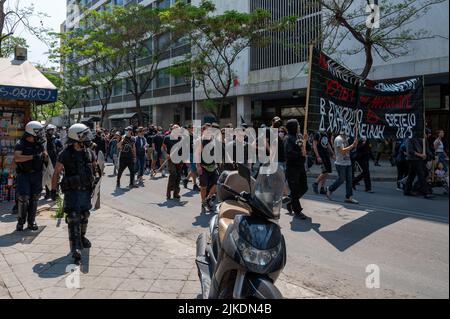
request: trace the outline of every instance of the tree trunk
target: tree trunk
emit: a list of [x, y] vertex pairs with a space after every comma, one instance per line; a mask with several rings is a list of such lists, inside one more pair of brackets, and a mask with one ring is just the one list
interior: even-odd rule
[[138, 126], [143, 126], [143, 118], [141, 106], [140, 100], [140, 96], [139, 95], [135, 95], [136, 109], [137, 107], [138, 115]]
[[370, 72], [373, 65], [373, 58], [372, 49], [372, 45], [366, 43], [365, 48], [366, 62], [365, 67], [361, 75], [362, 78], [365, 79], [367, 78]]
[[5, 2], [4, 0], [0, 0], [0, 56], [1, 58], [2, 46], [3, 41], [2, 37], [4, 28], [5, 20], [4, 4]]

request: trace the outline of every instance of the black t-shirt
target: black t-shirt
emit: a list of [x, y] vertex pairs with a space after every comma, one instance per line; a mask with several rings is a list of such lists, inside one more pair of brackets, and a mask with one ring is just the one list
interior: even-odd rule
[[153, 138], [152, 140], [155, 145], [155, 149], [157, 152], [161, 152], [161, 148], [164, 142], [164, 136], [160, 134], [156, 134]]
[[329, 139], [327, 134], [325, 133], [319, 132], [314, 135], [314, 141], [318, 142], [317, 143], [317, 149], [320, 157], [325, 157], [323, 158], [330, 157], [328, 146], [329, 144]]
[[[181, 141], [182, 138], [180, 136], [178, 139], [172, 140], [170, 135], [166, 135], [163, 141], [163, 144], [166, 145], [167, 152], [170, 156], [172, 148], [172, 147], [180, 141]], [[182, 154], [182, 149], [181, 146], [178, 152], [178, 155], [181, 156]]]
[[17, 163], [17, 171], [20, 173], [32, 172], [37, 171], [41, 171], [43, 168], [43, 157], [44, 145], [37, 143], [32, 143], [28, 142], [25, 138], [22, 138], [17, 141], [15, 148], [15, 151], [21, 151], [23, 155], [28, 155], [37, 156], [32, 160], [20, 163]]
[[136, 142], [134, 137], [125, 137], [122, 144], [122, 149], [120, 153], [120, 157], [123, 158], [131, 158], [133, 157], [133, 153], [132, 151], [134, 146]]

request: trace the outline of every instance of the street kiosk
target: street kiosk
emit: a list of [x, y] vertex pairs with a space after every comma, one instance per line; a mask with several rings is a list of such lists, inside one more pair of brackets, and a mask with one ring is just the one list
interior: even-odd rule
[[38, 70], [33, 66], [30, 62], [26, 61], [26, 56], [18, 54], [21, 51], [16, 51], [16, 56], [14, 60], [4, 58], [0, 58], [0, 202], [5, 201], [13, 201], [15, 198], [15, 176], [13, 160], [14, 147], [18, 139], [24, 134], [25, 126], [29, 121], [33, 120], [31, 113], [31, 106], [51, 103], [57, 101], [57, 88]]

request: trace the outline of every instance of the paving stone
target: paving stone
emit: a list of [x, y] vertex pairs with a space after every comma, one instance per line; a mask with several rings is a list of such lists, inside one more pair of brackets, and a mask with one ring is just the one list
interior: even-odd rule
[[134, 271], [135, 267], [115, 267], [115, 265], [111, 267], [106, 267], [106, 269], [102, 272], [101, 276], [109, 277], [122, 278], [128, 278], [129, 275]]
[[173, 280], [187, 280], [189, 275], [189, 271], [184, 269], [180, 269], [166, 268], [167, 269], [163, 269], [158, 279]]
[[89, 288], [107, 290], [116, 290], [117, 288], [124, 280], [123, 278], [101, 276], [94, 279], [90, 281], [84, 281], [83, 284], [84, 287]]
[[125, 279], [120, 285], [117, 289], [118, 290], [133, 291], [141, 292], [145, 292], [149, 291], [150, 288], [154, 282], [154, 280], [148, 279]]
[[145, 293], [146, 292], [130, 291], [124, 291], [116, 290], [118, 291], [114, 291], [109, 297], [109, 298], [114, 299], [141, 299], [144, 297]]
[[159, 276], [161, 271], [160, 269], [148, 268], [137, 268], [130, 274], [129, 278], [132, 279], [158, 279]]
[[151, 287], [149, 291], [149, 292], [168, 293], [174, 293], [179, 294], [181, 291], [184, 285], [184, 281], [174, 280], [156, 280]]
[[182, 289], [181, 294], [201, 294], [201, 288], [200, 281], [186, 281], [185, 284]]
[[144, 299], [176, 299], [178, 296], [178, 294], [174, 293], [156, 293], [152, 292], [150, 293], [146, 293], [143, 298]]
[[87, 299], [85, 300], [94, 299], [102, 299], [109, 298], [111, 295], [113, 291], [109, 290], [95, 289], [89, 288], [85, 288], [80, 290], [77, 294], [75, 294], [73, 298], [76, 299]]

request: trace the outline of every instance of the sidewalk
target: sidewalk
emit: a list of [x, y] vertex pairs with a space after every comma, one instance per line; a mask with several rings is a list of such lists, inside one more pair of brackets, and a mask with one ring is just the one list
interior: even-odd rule
[[[93, 244], [92, 248], [83, 252], [84, 263], [79, 267], [71, 265], [71, 259], [68, 253], [69, 249], [67, 229], [65, 222], [52, 217], [52, 213], [48, 206], [41, 207], [38, 219], [39, 231], [32, 233], [27, 231], [20, 233], [15, 233], [16, 217], [4, 212], [10, 209], [4, 204], [0, 212], [0, 298], [29, 299], [44, 299], [48, 298], [61, 299], [73, 298], [82, 299], [122, 298], [141, 299], [177, 298], [184, 299], [198, 298], [201, 290], [195, 265], [195, 248], [193, 244], [154, 225], [141, 219], [127, 215], [106, 207], [92, 214], [88, 230], [88, 237]], [[320, 294], [289, 283], [288, 278], [282, 276], [277, 285], [286, 298], [324, 298]]]
[[[395, 182], [397, 179], [397, 170], [396, 166], [392, 166], [388, 160], [381, 160], [380, 163], [381, 166], [375, 166], [373, 161], [370, 161], [370, 172], [372, 181], [379, 182]], [[317, 178], [321, 173], [321, 165], [315, 165], [311, 167], [309, 172], [307, 176]], [[333, 173], [329, 175], [331, 179], [337, 178], [337, 172], [333, 163]]]

